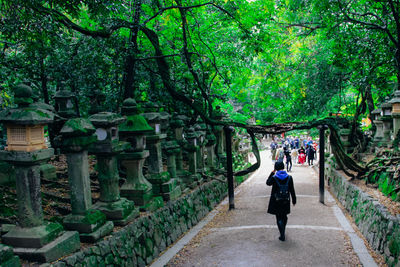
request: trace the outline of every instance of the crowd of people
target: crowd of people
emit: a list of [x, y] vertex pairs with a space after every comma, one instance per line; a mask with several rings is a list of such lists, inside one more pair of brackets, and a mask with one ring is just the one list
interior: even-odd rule
[[302, 138], [289, 136], [285, 138], [273, 138], [273, 139], [270, 145], [271, 150], [272, 160], [278, 162], [285, 162], [286, 164], [287, 171], [290, 172], [292, 168], [293, 163], [303, 165], [307, 162], [310, 167], [317, 158], [318, 143], [310, 137]]

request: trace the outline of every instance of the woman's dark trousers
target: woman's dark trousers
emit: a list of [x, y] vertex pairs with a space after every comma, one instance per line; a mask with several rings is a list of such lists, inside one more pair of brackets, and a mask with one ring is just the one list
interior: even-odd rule
[[[292, 167], [292, 159], [290, 158], [289, 157], [286, 161], [286, 163], [287, 171], [290, 172]], [[290, 168], [289, 166], [290, 164]]]
[[277, 225], [280, 233], [280, 237], [278, 238], [282, 241], [285, 241], [285, 230], [288, 218], [287, 219], [287, 214], [276, 214]]

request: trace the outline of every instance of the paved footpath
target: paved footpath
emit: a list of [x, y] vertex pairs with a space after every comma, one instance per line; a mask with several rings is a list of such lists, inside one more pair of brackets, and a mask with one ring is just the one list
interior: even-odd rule
[[271, 187], [266, 186], [265, 182], [273, 167], [269, 152], [264, 150], [261, 155], [262, 161], [260, 169], [241, 185], [235, 189], [235, 210], [228, 211], [227, 199], [223, 202], [206, 217], [200, 224], [190, 231], [150, 266], [243, 266], [247, 267], [258, 266], [362, 266], [376, 266], [361, 240], [356, 234], [330, 194], [326, 190], [325, 205], [319, 202], [317, 173], [311, 167], [295, 165], [290, 173], [293, 177], [297, 198], [297, 205], [291, 207], [286, 232], [286, 242], [278, 241], [279, 232], [276, 225], [275, 216], [266, 213]]

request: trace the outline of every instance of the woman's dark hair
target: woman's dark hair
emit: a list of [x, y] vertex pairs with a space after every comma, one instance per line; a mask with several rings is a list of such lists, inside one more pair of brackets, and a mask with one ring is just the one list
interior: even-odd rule
[[275, 167], [274, 165], [275, 170], [279, 171], [277, 170], [283, 170], [284, 168], [284, 163], [282, 161], [279, 161], [275, 162]]

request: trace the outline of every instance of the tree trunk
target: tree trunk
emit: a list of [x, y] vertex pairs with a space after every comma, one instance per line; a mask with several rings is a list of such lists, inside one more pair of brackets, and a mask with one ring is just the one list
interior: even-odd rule
[[49, 97], [47, 85], [48, 80], [47, 77], [46, 73], [45, 72], [44, 59], [42, 56], [41, 61], [41, 70], [40, 74], [41, 84], [42, 92], [45, 104], [49, 104]]
[[124, 77], [125, 75], [124, 82], [124, 99], [129, 98], [134, 98], [134, 92], [137, 88], [137, 81], [135, 76], [136, 74], [136, 65], [137, 61], [136, 58], [136, 54], [138, 54], [138, 47], [137, 40], [138, 36], [140, 19], [141, 7], [141, 0], [136, 0], [134, 4], [134, 16], [133, 20], [135, 27], [131, 31], [128, 48], [128, 55], [126, 59]]

